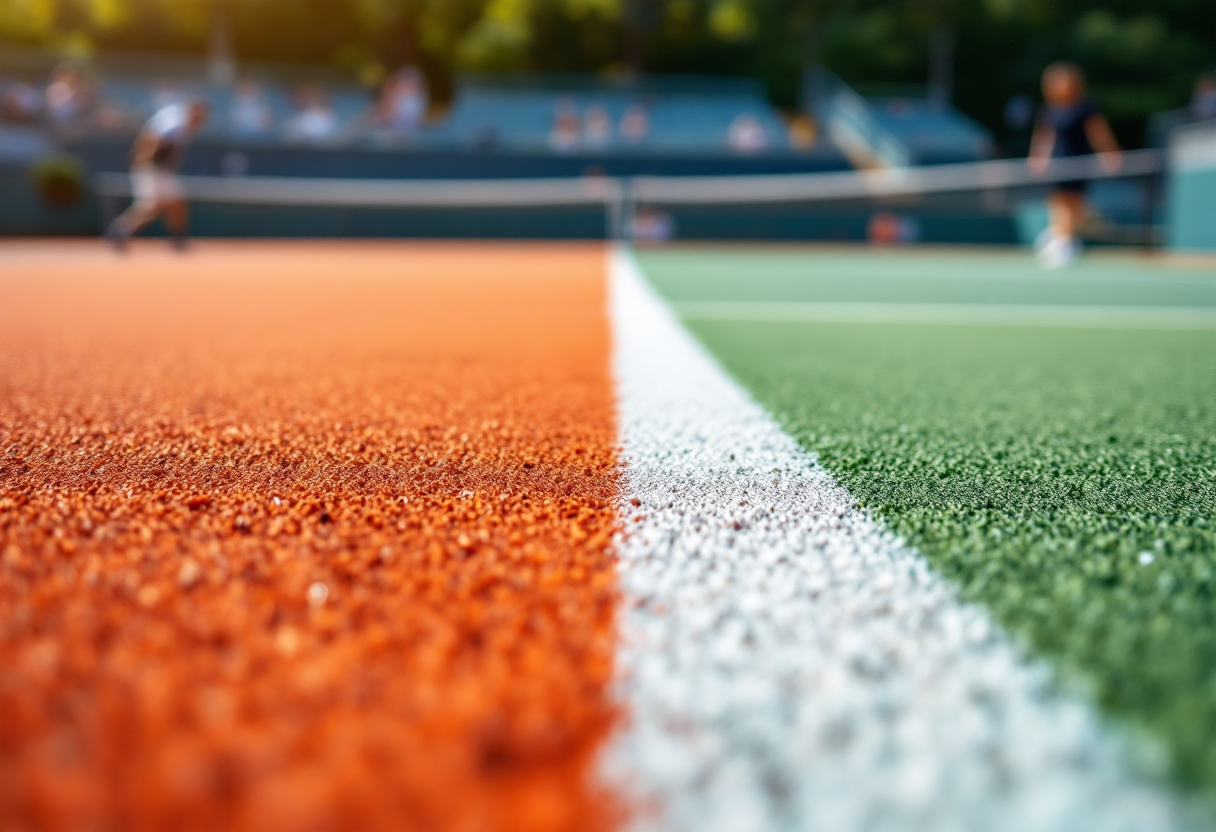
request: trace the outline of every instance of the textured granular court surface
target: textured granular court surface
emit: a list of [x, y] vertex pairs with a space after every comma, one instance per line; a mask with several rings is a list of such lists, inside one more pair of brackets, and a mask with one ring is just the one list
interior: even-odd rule
[[0, 829], [554, 830], [610, 826], [613, 804], [588, 783], [594, 750], [612, 725], [614, 579], [610, 545], [616, 526], [617, 472], [601, 248], [259, 244], [202, 247], [183, 259], [147, 247], [122, 260], [92, 246], [0, 248], [0, 775]]

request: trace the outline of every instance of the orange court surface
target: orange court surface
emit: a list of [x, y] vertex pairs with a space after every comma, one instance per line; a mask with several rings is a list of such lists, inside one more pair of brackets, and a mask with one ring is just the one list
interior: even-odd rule
[[0, 748], [0, 829], [525, 830], [599, 829], [613, 826], [624, 810], [593, 784], [594, 753], [616, 717], [608, 687], [613, 673], [618, 469], [602, 245], [203, 243], [184, 257], [150, 241], [123, 258], [91, 242], [0, 246]]

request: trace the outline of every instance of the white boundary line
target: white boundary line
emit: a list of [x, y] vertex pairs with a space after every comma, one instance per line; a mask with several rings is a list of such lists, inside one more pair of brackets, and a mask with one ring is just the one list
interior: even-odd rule
[[674, 308], [683, 318], [698, 320], [886, 323], [948, 325], [1013, 325], [1018, 326], [1177, 329], [1216, 329], [1216, 308], [1186, 307], [1097, 305], [955, 304], [913, 303], [696, 301], [673, 303]]
[[939, 832], [1139, 832], [1187, 828], [1172, 797], [1127, 775], [1120, 750], [1085, 705], [1056, 692], [1045, 669], [1026, 662], [981, 609], [963, 604], [922, 558], [881, 529], [692, 339], [639, 275], [630, 255], [617, 251], [611, 261], [611, 305], [626, 486], [622, 507], [628, 524], [619, 546], [623, 606], [618, 692], [630, 722], [605, 753], [606, 776], [641, 806], [657, 809], [637, 816], [635, 829], [699, 832], [761, 832], [784, 830]]

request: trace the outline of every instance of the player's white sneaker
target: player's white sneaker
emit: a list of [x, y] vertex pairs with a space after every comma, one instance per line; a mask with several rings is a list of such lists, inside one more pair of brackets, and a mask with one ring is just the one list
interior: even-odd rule
[[1054, 234], [1051, 229], [1046, 229], [1035, 242], [1035, 250], [1041, 265], [1048, 269], [1057, 269], [1069, 266], [1077, 259], [1080, 253], [1080, 244], [1075, 238]]

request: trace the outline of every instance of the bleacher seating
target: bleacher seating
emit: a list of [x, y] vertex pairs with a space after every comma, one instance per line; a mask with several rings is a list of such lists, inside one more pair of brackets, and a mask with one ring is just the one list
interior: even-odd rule
[[[900, 165], [975, 160], [992, 155], [988, 133], [952, 107], [934, 105], [922, 97], [866, 98], [823, 69], [809, 71], [807, 108], [820, 128], [816, 145], [809, 154], [791, 147], [786, 123], [767, 102], [762, 85], [748, 79], [657, 77], [629, 79], [561, 75], [468, 77], [459, 79], [451, 107], [410, 135], [370, 129], [377, 94], [334, 68], [262, 65], [242, 67], [242, 74], [260, 80], [262, 98], [273, 117], [275, 129], [262, 136], [241, 135], [241, 141], [275, 144], [285, 140], [283, 128], [297, 110], [299, 90], [306, 84], [324, 89], [340, 129], [333, 143], [379, 147], [405, 146], [435, 150], [498, 149], [548, 153], [558, 109], [567, 108], [582, 122], [591, 108], [602, 108], [613, 128], [607, 142], [580, 141], [565, 150], [732, 155], [728, 138], [733, 121], [748, 115], [765, 135], [765, 155], [806, 157], [824, 154], [839, 158], [842, 148], [856, 164]], [[131, 130], [172, 97], [203, 97], [211, 102], [214, 116], [204, 133], [222, 138], [231, 126], [232, 87], [209, 82], [206, 64], [197, 60], [107, 54], [96, 59], [87, 69], [102, 99], [122, 115], [121, 124]], [[10, 50], [0, 61], [0, 77], [46, 78], [61, 58], [41, 53], [19, 54]], [[643, 139], [630, 140], [621, 135], [620, 124], [627, 109], [639, 106], [645, 110], [649, 130]]]
[[933, 101], [922, 91], [917, 94], [898, 97], [864, 96], [841, 79], [823, 68], [808, 70], [804, 83], [805, 95], [804, 107], [815, 116], [828, 134], [849, 153], [856, 163], [866, 166], [896, 166], [976, 161], [994, 156], [994, 147], [989, 132], [948, 104]]
[[[730, 127], [739, 116], [750, 116], [763, 128], [769, 150], [788, 151], [786, 124], [765, 100], [760, 88], [729, 82], [718, 92], [703, 84], [687, 93], [668, 80], [659, 90], [603, 86], [590, 82], [583, 88], [529, 88], [507, 85], [481, 84], [475, 81], [462, 85], [450, 110], [409, 137], [410, 144], [427, 147], [493, 147], [534, 150], [548, 148], [557, 113], [566, 108], [582, 120], [592, 108], [602, 108], [613, 127], [607, 142], [591, 145], [597, 149], [700, 152], [727, 150]], [[198, 80], [158, 83], [136, 77], [105, 77], [98, 81], [99, 98], [123, 113], [129, 123], [136, 124], [164, 104], [179, 99], [202, 98], [210, 102], [214, 116], [204, 132], [221, 136], [227, 129], [232, 100], [231, 88]], [[325, 90], [339, 125], [348, 128], [364, 126], [376, 103], [372, 91], [360, 86], [326, 86]], [[264, 83], [260, 86], [262, 99], [280, 128], [295, 112], [294, 89], [282, 84]], [[632, 106], [644, 108], [650, 129], [642, 139], [628, 140], [620, 134], [621, 120]], [[358, 141], [358, 130], [347, 130], [347, 137]], [[392, 137], [378, 136], [380, 143]]]
[[[435, 134], [460, 144], [484, 143], [489, 136], [495, 144], [505, 147], [535, 148], [548, 146], [557, 112], [565, 106], [582, 119], [592, 107], [603, 108], [613, 126], [610, 146], [691, 151], [720, 150], [727, 147], [729, 127], [740, 114], [754, 117], [764, 129], [771, 149], [787, 149], [785, 125], [761, 95], [727, 91], [721, 94], [635, 91], [624, 89], [593, 89], [577, 91], [522, 90], [473, 86], [463, 89], [445, 123], [433, 129]], [[645, 139], [630, 141], [621, 136], [619, 126], [627, 110], [635, 105], [645, 108], [650, 127]]]
[[926, 164], [973, 161], [991, 157], [994, 153], [991, 138], [987, 131], [952, 107], [921, 98], [901, 98], [867, 98], [868, 103], [877, 122], [903, 143], [917, 163]]

